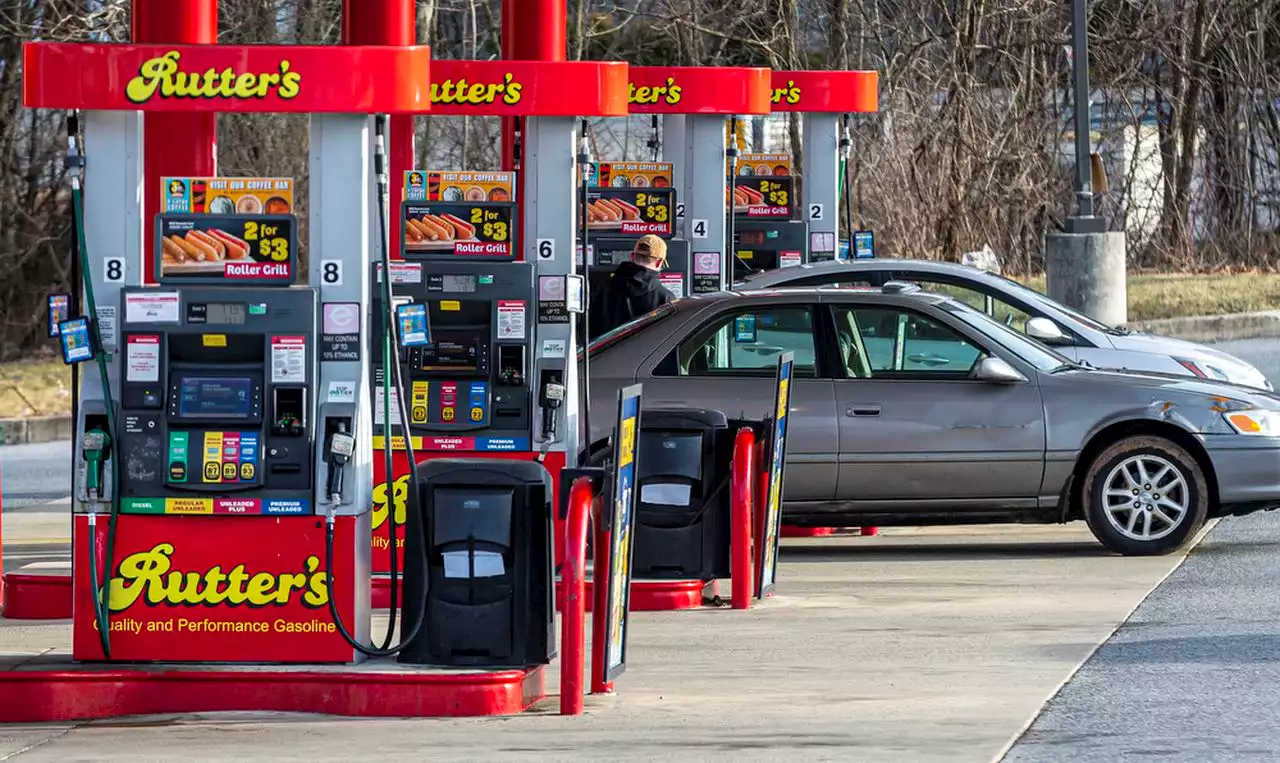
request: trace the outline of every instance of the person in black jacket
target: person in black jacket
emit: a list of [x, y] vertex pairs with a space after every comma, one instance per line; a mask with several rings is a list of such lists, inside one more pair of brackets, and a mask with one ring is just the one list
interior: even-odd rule
[[603, 288], [593, 292], [589, 312], [589, 341], [594, 339], [673, 300], [675, 296], [660, 282], [659, 273], [665, 267], [667, 252], [666, 241], [655, 235], [646, 235], [637, 241], [629, 260], [619, 265]]

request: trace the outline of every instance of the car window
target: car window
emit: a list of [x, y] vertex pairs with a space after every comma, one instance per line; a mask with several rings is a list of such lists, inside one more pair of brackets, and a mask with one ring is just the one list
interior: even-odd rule
[[658, 367], [678, 369], [679, 376], [755, 376], [770, 377], [775, 374], [779, 356], [785, 352], [793, 352], [797, 375], [813, 376], [816, 358], [812, 308], [805, 306], [779, 306], [758, 308], [742, 308], [719, 315], [693, 332], [674, 349], [675, 362], [663, 362]]
[[914, 278], [923, 290], [945, 295], [965, 304], [1020, 332], [1024, 332], [1026, 322], [1031, 316], [1021, 309], [1008, 303], [989, 291], [977, 289], [970, 286], [931, 280], [924, 278]]
[[590, 357], [594, 359], [626, 338], [659, 321], [675, 313], [677, 309], [672, 303], [666, 303], [653, 310], [598, 337], [589, 344]]
[[984, 355], [982, 350], [956, 331], [940, 322], [916, 312], [897, 308], [840, 306], [836, 308], [835, 322], [847, 373], [850, 378], [924, 379], [968, 378], [978, 359]]

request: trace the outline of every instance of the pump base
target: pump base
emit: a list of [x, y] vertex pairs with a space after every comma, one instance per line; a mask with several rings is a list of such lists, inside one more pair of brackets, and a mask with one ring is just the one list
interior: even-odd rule
[[[630, 592], [629, 611], [667, 611], [693, 609], [703, 607], [705, 599], [717, 597], [717, 581], [704, 582], [697, 580], [633, 580]], [[592, 611], [594, 597], [592, 580], [587, 580], [586, 585], [586, 611]], [[557, 581], [556, 592], [556, 603], [557, 611], [562, 610], [563, 596], [561, 585]]]
[[[390, 604], [391, 582], [389, 576], [381, 575], [374, 575], [371, 579], [371, 608], [376, 609], [390, 609]], [[402, 593], [402, 588], [397, 584], [398, 593]], [[398, 597], [398, 601], [402, 601], [402, 598]]]
[[457, 717], [519, 714], [546, 697], [546, 670], [541, 666], [526, 670], [480, 671], [410, 669], [385, 659], [354, 666], [255, 666], [74, 663], [66, 653], [33, 657], [29, 655], [0, 655], [0, 723], [61, 722], [153, 714], [220, 712], [293, 712], [365, 717]]
[[4, 605], [0, 615], [8, 619], [23, 620], [51, 620], [70, 619], [72, 615], [72, 587], [71, 576], [62, 572], [66, 565], [60, 564], [53, 568], [45, 569], [38, 564], [31, 564], [3, 576], [4, 596]]

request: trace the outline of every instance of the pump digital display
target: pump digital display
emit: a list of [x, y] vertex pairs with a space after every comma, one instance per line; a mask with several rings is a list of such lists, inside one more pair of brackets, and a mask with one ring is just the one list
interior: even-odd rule
[[477, 370], [480, 353], [480, 343], [478, 339], [459, 340], [442, 338], [431, 344], [423, 347], [421, 369], [425, 371], [473, 371]]
[[206, 319], [208, 323], [234, 325], [242, 325], [246, 322], [247, 314], [247, 305], [243, 303], [207, 303], [206, 308]]
[[253, 380], [246, 377], [198, 377], [190, 376], [181, 378], [179, 386], [179, 416], [188, 419], [247, 419], [251, 417], [253, 406]]
[[448, 292], [469, 293], [474, 293], [477, 288], [477, 275], [451, 275], [447, 274], [442, 276], [442, 284], [443, 290]]

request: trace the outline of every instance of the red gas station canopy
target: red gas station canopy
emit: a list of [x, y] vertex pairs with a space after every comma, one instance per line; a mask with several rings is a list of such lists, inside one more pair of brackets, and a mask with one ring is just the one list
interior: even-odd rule
[[772, 109], [776, 112], [847, 113], [856, 112], [873, 113], [878, 110], [878, 74], [873, 71], [784, 71], [774, 70], [772, 74]]
[[122, 45], [66, 43], [25, 43], [24, 52], [23, 98], [28, 108], [166, 111], [347, 113], [427, 113], [430, 109], [428, 82], [432, 66], [429, 47], [163, 45]]
[[563, 62], [480, 60], [434, 60], [432, 64], [431, 100], [433, 114], [445, 115], [500, 116], [625, 116], [628, 112], [628, 65], [622, 62]]
[[771, 112], [770, 70], [766, 68], [728, 67], [630, 67], [630, 113], [685, 114], [764, 115]]

